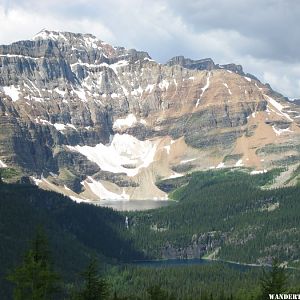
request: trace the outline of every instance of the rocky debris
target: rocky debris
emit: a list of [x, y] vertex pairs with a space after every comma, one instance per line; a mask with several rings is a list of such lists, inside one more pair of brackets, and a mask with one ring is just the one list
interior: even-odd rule
[[94, 175], [94, 179], [98, 180], [102, 180], [109, 181], [114, 183], [120, 187], [138, 187], [139, 185], [138, 183], [134, 181], [127, 177], [125, 173], [113, 173], [105, 171], [99, 171]]

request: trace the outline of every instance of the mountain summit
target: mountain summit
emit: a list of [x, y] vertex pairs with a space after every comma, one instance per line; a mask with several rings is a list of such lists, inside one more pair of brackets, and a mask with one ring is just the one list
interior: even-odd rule
[[146, 52], [111, 46], [92, 35], [42, 30], [31, 41], [22, 41], [0, 47], [0, 121], [1, 125], [0, 146], [0, 167], [14, 167], [29, 176], [31, 180], [43, 188], [58, 191], [80, 201], [106, 199], [166, 199], [167, 195], [155, 185], [158, 180], [177, 177], [193, 170], [228, 167], [252, 167], [254, 173], [280, 166], [288, 167], [287, 171], [294, 168], [299, 157], [300, 111], [299, 106], [291, 102], [251, 75], [245, 74], [241, 66], [232, 64], [222, 65], [215, 64], [211, 59], [193, 60], [180, 56], [173, 58], [164, 65], [156, 62]]

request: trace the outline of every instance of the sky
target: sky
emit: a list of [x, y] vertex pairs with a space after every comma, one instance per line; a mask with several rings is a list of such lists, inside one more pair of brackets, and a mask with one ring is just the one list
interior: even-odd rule
[[161, 63], [165, 63], [169, 59], [180, 54], [193, 59], [198, 59], [210, 57], [217, 63], [223, 64], [232, 62], [243, 66], [245, 72], [251, 73], [259, 78], [262, 82], [270, 84], [273, 88], [291, 99], [300, 97], [300, 0], [88, 0], [0, 0], [0, 44], [7, 44], [20, 40], [30, 39], [42, 29], [87, 33], [91, 33], [103, 40], [115, 46], [122, 46], [147, 51], [152, 58]]

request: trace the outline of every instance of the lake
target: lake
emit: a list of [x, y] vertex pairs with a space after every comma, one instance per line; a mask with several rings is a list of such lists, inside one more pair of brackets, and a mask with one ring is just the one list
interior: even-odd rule
[[206, 259], [197, 258], [193, 259], [168, 259], [154, 260], [136, 261], [132, 263], [135, 265], [146, 267], [154, 267], [161, 268], [179, 266], [177, 267], [184, 266], [202, 265], [213, 264], [225, 264], [239, 270], [247, 270], [254, 267], [269, 267], [271, 266], [254, 265], [248, 264], [244, 264], [235, 262], [219, 260], [212, 260]]
[[93, 204], [105, 207], [109, 207], [114, 209], [118, 211], [140, 211], [159, 208], [159, 207], [163, 207], [168, 206], [175, 203], [175, 201], [169, 200], [102, 200], [98, 202], [93, 202]]

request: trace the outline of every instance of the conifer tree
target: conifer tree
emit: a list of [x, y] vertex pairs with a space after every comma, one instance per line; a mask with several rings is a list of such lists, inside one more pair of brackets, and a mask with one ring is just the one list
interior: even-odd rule
[[109, 290], [107, 282], [102, 278], [99, 276], [98, 271], [97, 262], [95, 258], [92, 258], [87, 268], [82, 274], [82, 276], [84, 280], [84, 285], [81, 291], [79, 292], [78, 299], [83, 300], [104, 300], [108, 298]]
[[285, 267], [281, 267], [277, 258], [276, 258], [274, 259], [273, 259], [271, 271], [267, 272], [264, 269], [263, 274], [263, 275], [261, 279], [261, 299], [267, 299], [269, 298], [269, 294], [279, 294], [285, 292], [285, 290], [288, 278]]
[[49, 257], [48, 242], [45, 234], [40, 228], [36, 234], [35, 238], [33, 239], [31, 247], [27, 252], [24, 257], [22, 264], [15, 269], [8, 277], [8, 280], [14, 284], [14, 289], [13, 300], [45, 300], [54, 299], [55, 295], [58, 290], [58, 276], [52, 269]]

